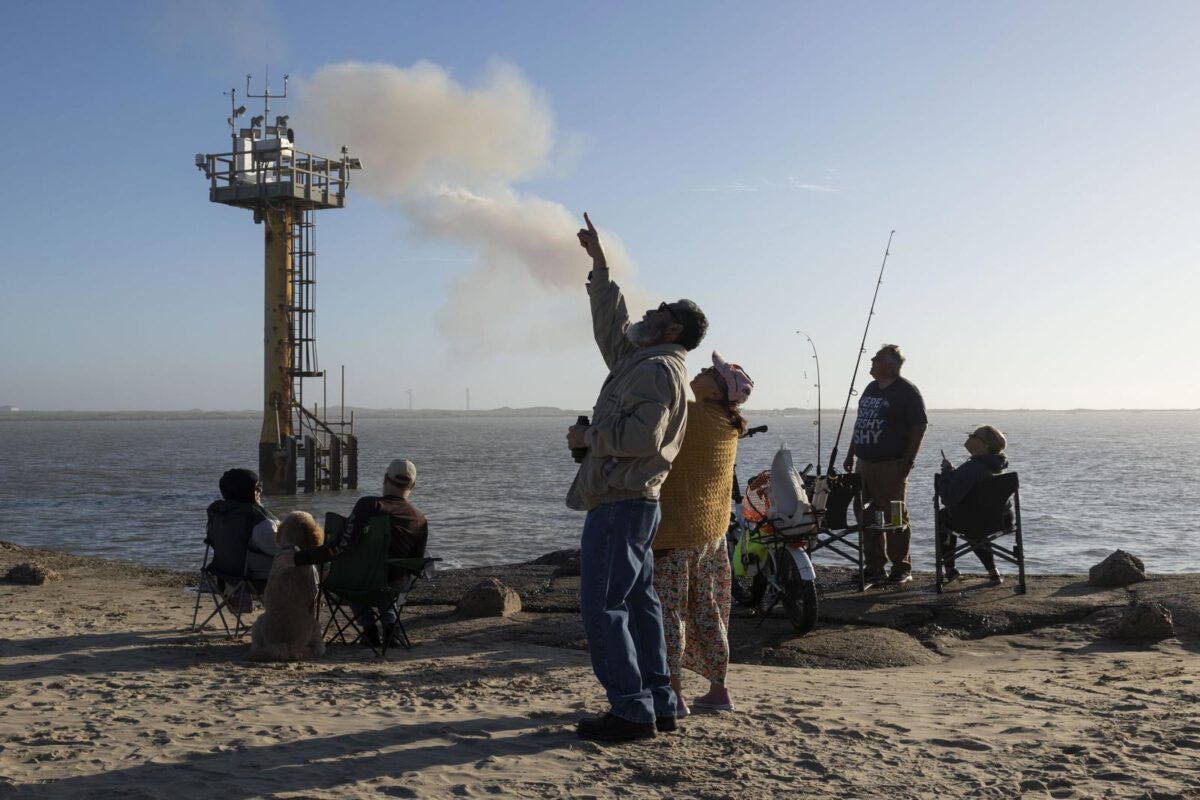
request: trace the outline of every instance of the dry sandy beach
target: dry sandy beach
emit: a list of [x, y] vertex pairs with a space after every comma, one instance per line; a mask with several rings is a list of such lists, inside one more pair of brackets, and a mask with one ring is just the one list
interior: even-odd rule
[[[246, 661], [247, 643], [187, 632], [192, 599], [180, 574], [0, 544], [0, 576], [16, 563], [35, 561], [62, 573], [64, 580], [33, 587], [0, 582], [0, 796], [7, 798], [484, 797], [1200, 797], [1200, 623], [1197, 576], [1158, 577], [1129, 589], [1087, 590], [1079, 578], [1036, 578], [1026, 599], [1014, 600], [1010, 589], [969, 589], [952, 613], [930, 615], [931, 593], [922, 585], [896, 598], [825, 597], [828, 616], [810, 636], [795, 640], [782, 621], [734, 620], [736, 663], [729, 678], [738, 713], [689, 717], [680, 732], [633, 745], [601, 746], [576, 739], [572, 727], [580, 714], [604, 709], [573, 612], [553, 609], [570, 595], [569, 578], [556, 596], [553, 567], [494, 571], [521, 579], [527, 610], [510, 619], [462, 620], [438, 596], [481, 574], [439, 578], [437, 589], [409, 611], [413, 651], [393, 650], [382, 661], [361, 648], [335, 647], [317, 664], [263, 665]], [[1134, 592], [1173, 603], [1178, 636], [1151, 645], [1108, 642], [1099, 633]], [[847, 625], [838, 615], [900, 624]], [[996, 635], [963, 639], [976, 622]], [[704, 691], [694, 678], [688, 694]]]

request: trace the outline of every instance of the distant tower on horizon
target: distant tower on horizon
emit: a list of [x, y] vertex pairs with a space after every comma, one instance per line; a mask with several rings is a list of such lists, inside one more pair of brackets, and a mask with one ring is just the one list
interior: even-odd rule
[[326, 489], [357, 488], [357, 439], [353, 432], [353, 416], [338, 421], [329, 421], [315, 401], [311, 411], [304, 406], [304, 379], [322, 379], [322, 397], [327, 373], [318, 367], [315, 332], [315, 211], [345, 207], [350, 172], [362, 166], [343, 146], [340, 158], [333, 159], [296, 150], [288, 115], [275, 116], [274, 125], [264, 125], [270, 114], [270, 100], [286, 98], [288, 75], [284, 75], [283, 93], [271, 95], [268, 76], [263, 94], [250, 94], [251, 75], [246, 75], [246, 98], [264, 100], [263, 115], [250, 117], [249, 127], [238, 127], [247, 107], [237, 105], [236, 89], [229, 89], [231, 152], [195, 155], [195, 164], [209, 181], [210, 201], [252, 211], [255, 224], [264, 224], [264, 363], [263, 420], [259, 443], [259, 470], [266, 494], [296, 494], [299, 459], [304, 461], [302, 484], [305, 492]]

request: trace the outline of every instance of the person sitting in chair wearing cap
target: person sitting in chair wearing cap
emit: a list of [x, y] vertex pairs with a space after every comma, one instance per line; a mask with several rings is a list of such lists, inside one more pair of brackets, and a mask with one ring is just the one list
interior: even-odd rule
[[[295, 565], [312, 565], [325, 563], [336, 559], [349, 550], [363, 537], [372, 517], [386, 515], [390, 518], [391, 532], [388, 559], [419, 558], [425, 555], [428, 537], [427, 517], [409, 501], [418, 474], [414, 464], [409, 460], [398, 458], [392, 461], [385, 472], [382, 496], [364, 496], [358, 500], [348, 518], [347, 531], [340, 542], [326, 544], [318, 548], [280, 555], [285, 561], [294, 560]], [[378, 646], [380, 639], [379, 631], [372, 622], [369, 608], [353, 606], [367, 641]], [[406, 584], [412, 580], [412, 575], [397, 567], [389, 567], [388, 580], [394, 584]], [[380, 609], [387, 634], [396, 621], [391, 606]]]
[[[956, 537], [952, 529], [955, 508], [960, 505], [974, 486], [989, 477], [1002, 473], [1010, 465], [1005, 455], [1006, 439], [1002, 432], [990, 425], [983, 425], [970, 433], [963, 445], [971, 457], [956, 468], [948, 459], [943, 459], [941, 466], [941, 495], [946, 507], [937, 511], [942, 517], [944, 536], [941, 552], [948, 554], [945, 564], [945, 583], [950, 583], [960, 576], [953, 559]], [[990, 581], [994, 585], [1001, 585], [1003, 580], [996, 567], [993, 553], [985, 546], [973, 546], [973, 551], [987, 571]]]

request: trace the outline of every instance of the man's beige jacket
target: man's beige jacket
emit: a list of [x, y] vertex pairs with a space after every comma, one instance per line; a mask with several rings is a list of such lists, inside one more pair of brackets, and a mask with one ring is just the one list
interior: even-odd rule
[[639, 349], [625, 337], [630, 322], [623, 295], [606, 270], [593, 270], [588, 284], [595, 339], [610, 371], [603, 384], [592, 413], [592, 423], [586, 435], [587, 452], [566, 498], [569, 508], [588, 511], [602, 504], [642, 497], [655, 500], [682, 443], [686, 424], [686, 350], [682, 346], [668, 343]]

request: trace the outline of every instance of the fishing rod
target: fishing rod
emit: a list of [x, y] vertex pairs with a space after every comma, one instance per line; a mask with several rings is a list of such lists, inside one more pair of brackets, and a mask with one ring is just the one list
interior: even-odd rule
[[816, 369], [817, 381], [815, 385], [817, 392], [817, 406], [816, 419], [814, 423], [817, 427], [817, 452], [816, 463], [817, 475], [820, 476], [821, 451], [822, 453], [821, 438], [822, 427], [821, 420], [821, 389], [819, 360], [815, 344], [810, 336], [804, 332], [797, 329], [796, 333], [805, 337], [810, 345], [816, 365]]
[[882, 261], [876, 286], [866, 323], [852, 378], [843, 411], [835, 443], [832, 449], [827, 474], [833, 473], [841, 437], [851, 397], [857, 393], [854, 386], [861, 361], [861, 357], [865, 352], [865, 342], [868, 332], [871, 319], [874, 315], [876, 302], [884, 271], [895, 231], [891, 230]]

